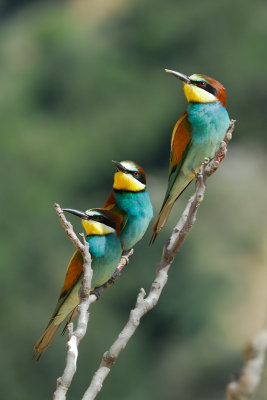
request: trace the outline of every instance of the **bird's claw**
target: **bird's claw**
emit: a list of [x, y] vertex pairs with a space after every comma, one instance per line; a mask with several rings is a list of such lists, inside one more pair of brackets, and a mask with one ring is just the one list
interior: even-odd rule
[[201, 174], [198, 172], [193, 168], [192, 167], [192, 172], [195, 178], [198, 179], [200, 178]]
[[102, 294], [104, 289], [103, 286], [99, 286], [101, 287], [96, 287], [91, 293], [91, 295], [95, 295], [97, 298], [98, 301], [99, 299], [100, 298]]

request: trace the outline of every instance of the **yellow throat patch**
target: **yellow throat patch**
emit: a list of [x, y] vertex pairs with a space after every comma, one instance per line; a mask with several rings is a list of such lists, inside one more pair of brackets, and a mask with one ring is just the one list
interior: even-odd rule
[[137, 192], [145, 189], [146, 186], [142, 183], [140, 182], [131, 175], [123, 172], [122, 171], [118, 171], [114, 176], [114, 183], [113, 188], [119, 190], [123, 190]]
[[208, 103], [217, 101], [218, 99], [212, 94], [203, 89], [192, 84], [189, 84], [185, 83], [184, 86], [184, 92], [188, 102]]
[[96, 221], [82, 219], [82, 224], [85, 230], [87, 235], [104, 235], [112, 233], [113, 233], [116, 231], [111, 227]]

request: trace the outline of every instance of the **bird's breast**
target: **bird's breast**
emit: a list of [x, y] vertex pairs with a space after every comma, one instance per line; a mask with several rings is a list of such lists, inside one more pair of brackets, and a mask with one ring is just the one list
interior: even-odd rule
[[93, 287], [99, 286], [106, 282], [112, 275], [116, 268], [121, 256], [121, 243], [119, 239], [116, 234], [107, 234], [109, 235], [95, 236], [87, 237], [90, 247], [90, 252], [92, 256], [92, 267], [93, 271], [92, 286]]
[[153, 211], [149, 196], [146, 190], [141, 192], [118, 192], [114, 191], [114, 195], [116, 199], [117, 204], [127, 215], [127, 222], [121, 233], [121, 238], [123, 245], [125, 251], [133, 247], [143, 236], [146, 231], [150, 221], [153, 216]]
[[149, 196], [146, 190], [142, 191], [136, 192], [116, 191], [115, 189], [114, 194], [118, 206], [129, 216], [133, 216], [139, 218], [147, 217], [151, 219], [153, 215], [152, 207]]
[[191, 137], [193, 141], [205, 141], [205, 139], [210, 140], [213, 135], [215, 139], [223, 140], [225, 134], [230, 122], [229, 116], [225, 108], [219, 101], [217, 102], [204, 104], [202, 103], [190, 103], [188, 107], [188, 119], [191, 124], [192, 129], [191, 132]]

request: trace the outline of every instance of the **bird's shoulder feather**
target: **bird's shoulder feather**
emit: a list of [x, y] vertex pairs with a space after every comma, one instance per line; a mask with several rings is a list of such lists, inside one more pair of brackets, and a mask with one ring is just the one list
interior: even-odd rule
[[186, 111], [180, 118], [177, 122], [173, 130], [171, 143], [170, 164], [169, 168], [168, 185], [163, 203], [162, 210], [169, 196], [184, 161], [192, 143], [191, 138], [191, 125], [188, 119], [188, 114]]
[[188, 119], [188, 115], [187, 110], [180, 118], [175, 125], [172, 134], [171, 145], [170, 164], [169, 173], [170, 175], [180, 162], [186, 149], [189, 144], [190, 146], [191, 138], [191, 125]]
[[116, 200], [114, 196], [114, 192], [113, 189], [112, 189], [103, 207], [104, 208], [108, 210], [112, 210], [113, 208], [116, 204]]
[[118, 217], [118, 222], [120, 234], [123, 230], [127, 222], [128, 218], [126, 213], [118, 207], [114, 194], [114, 190], [112, 189], [110, 194], [107, 199], [103, 207], [111, 211]]
[[63, 285], [61, 289], [60, 296], [60, 298], [64, 297], [64, 295], [69, 289], [73, 287], [73, 286], [77, 281], [81, 274], [83, 270], [83, 259], [81, 253], [77, 250], [76, 250], [71, 259], [68, 267]]

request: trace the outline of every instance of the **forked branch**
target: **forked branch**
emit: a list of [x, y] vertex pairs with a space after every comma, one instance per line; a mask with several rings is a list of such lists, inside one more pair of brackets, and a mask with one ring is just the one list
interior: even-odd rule
[[171, 236], [164, 246], [161, 260], [156, 270], [156, 276], [153, 282], [147, 297], [144, 289], [141, 289], [138, 295], [135, 307], [130, 313], [129, 319], [125, 326], [109, 349], [104, 354], [98, 369], [95, 373], [91, 382], [82, 399], [83, 400], [93, 400], [101, 389], [104, 381], [110, 371], [112, 366], [118, 357], [120, 353], [125, 347], [139, 325], [142, 317], [156, 305], [160, 297], [162, 291], [167, 282], [168, 276], [168, 271], [176, 255], [187, 236], [195, 221], [197, 212], [200, 204], [203, 200], [206, 188], [206, 179], [216, 171], [220, 163], [226, 154], [227, 148], [227, 144], [231, 139], [235, 124], [235, 120], [231, 120], [231, 123], [229, 127], [224, 140], [215, 156], [212, 160], [208, 160], [202, 165], [196, 181], [196, 190], [189, 200], [185, 209], [180, 219], [172, 232]]

